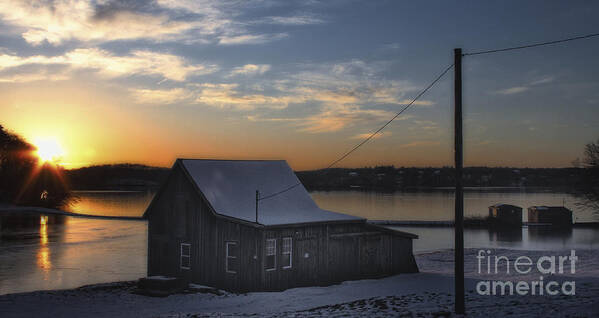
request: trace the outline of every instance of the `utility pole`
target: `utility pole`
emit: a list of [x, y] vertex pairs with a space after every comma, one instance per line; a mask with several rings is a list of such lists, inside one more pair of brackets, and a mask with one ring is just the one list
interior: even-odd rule
[[260, 193], [257, 189], [256, 191], [256, 195], [255, 208], [255, 222], [258, 223], [258, 206], [260, 198]]
[[455, 229], [454, 233], [455, 239], [455, 266], [454, 270], [455, 280], [455, 312], [458, 314], [465, 314], [464, 266], [464, 261], [463, 210], [463, 187], [462, 180], [463, 158], [462, 114], [462, 52], [461, 48], [455, 48], [454, 51], [454, 118], [455, 122], [454, 126], [455, 140], [454, 138], [455, 154], [455, 221], [454, 225]]

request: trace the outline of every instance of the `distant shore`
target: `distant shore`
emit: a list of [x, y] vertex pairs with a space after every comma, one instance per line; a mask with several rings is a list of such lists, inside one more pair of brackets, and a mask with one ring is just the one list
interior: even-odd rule
[[[408, 167], [378, 166], [376, 167], [348, 168], [335, 168], [314, 170], [294, 171], [307, 190], [343, 190], [364, 189], [382, 191], [441, 189], [449, 189], [455, 184], [453, 167]], [[525, 188], [540, 187], [563, 191], [571, 191], [579, 182], [586, 169], [578, 168], [529, 168], [507, 167], [465, 167], [464, 172], [464, 186], [475, 188]], [[73, 189], [106, 190], [116, 189], [125, 190], [145, 190], [158, 188], [167, 177], [170, 169], [163, 167], [154, 167], [137, 164], [115, 164], [113, 165], [101, 165], [65, 170], [66, 175]]]

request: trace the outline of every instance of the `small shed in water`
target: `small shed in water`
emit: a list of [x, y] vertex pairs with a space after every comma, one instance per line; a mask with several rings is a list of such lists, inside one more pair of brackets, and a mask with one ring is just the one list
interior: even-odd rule
[[[148, 221], [148, 275], [163, 275], [183, 278], [191, 282], [237, 292], [279, 290], [301, 286], [327, 285], [347, 280], [377, 277], [418, 271], [412, 252], [412, 240], [416, 235], [369, 224], [365, 219], [320, 209], [312, 199], [285, 161], [205, 160], [177, 159], [167, 180], [155, 197], [144, 214]], [[258, 202], [258, 211], [256, 214], [256, 189], [265, 196], [294, 186], [286, 192]]]
[[572, 226], [573, 223], [572, 218], [572, 211], [562, 206], [532, 206], [528, 208], [528, 223], [536, 223], [549, 224], [555, 226]]
[[522, 208], [520, 207], [508, 204], [496, 204], [489, 207], [489, 221], [491, 225], [502, 226], [522, 226]]

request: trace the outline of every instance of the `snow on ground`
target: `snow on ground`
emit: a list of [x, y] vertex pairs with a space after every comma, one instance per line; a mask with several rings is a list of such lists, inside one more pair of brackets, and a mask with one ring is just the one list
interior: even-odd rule
[[[290, 289], [282, 292], [268, 292], [220, 295], [197, 293], [172, 295], [165, 298], [155, 298], [131, 294], [136, 285], [132, 282], [103, 284], [62, 291], [44, 291], [0, 296], [0, 317], [241, 317], [263, 316], [268, 317], [434, 317], [450, 316], [453, 309], [453, 251], [441, 251], [416, 256], [421, 272], [417, 274], [403, 274], [381, 279], [352, 281], [326, 287], [311, 287]], [[465, 255], [467, 307], [469, 317], [548, 317], [599, 317], [599, 254], [597, 250], [577, 250], [576, 273], [570, 274], [570, 266], [563, 266], [566, 273], [553, 276], [545, 275], [545, 281], [576, 281], [576, 295], [483, 296], [476, 293], [476, 283], [482, 280], [517, 280], [530, 281], [539, 279], [539, 273], [534, 271], [526, 275], [481, 275], [477, 273], [477, 249], [467, 249]], [[545, 255], [569, 255], [570, 251], [543, 252], [535, 251], [493, 250], [491, 255], [506, 256], [512, 261], [519, 256], [528, 256], [534, 261]]]

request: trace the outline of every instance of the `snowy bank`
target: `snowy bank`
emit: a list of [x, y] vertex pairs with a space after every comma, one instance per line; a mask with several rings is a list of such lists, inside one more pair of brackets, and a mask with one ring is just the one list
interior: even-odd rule
[[[219, 295], [198, 293], [172, 295], [165, 298], [154, 298], [132, 294], [135, 284], [130, 282], [103, 284], [62, 291], [44, 291], [0, 296], [0, 317], [7, 317], [175, 317], [219, 317], [260, 316], [275, 317], [279, 316], [302, 317], [327, 316], [333, 317], [344, 316], [356, 317], [363, 316], [383, 317], [410, 316], [434, 317], [451, 315], [453, 301], [452, 250], [416, 255], [421, 272], [417, 274], [404, 274], [376, 280], [352, 281], [325, 287], [311, 287], [290, 289], [282, 292], [273, 292]], [[554, 296], [542, 295], [484, 296], [476, 293], [476, 285], [480, 280], [496, 279], [529, 281], [538, 279], [538, 274], [513, 276], [508, 274], [482, 275], [477, 273], [479, 249], [467, 249], [465, 254], [466, 268], [467, 309], [469, 317], [508, 316], [523, 317], [556, 316], [599, 317], [599, 256], [596, 250], [575, 250], [578, 258], [575, 274], [569, 273], [570, 267], [564, 266], [564, 274], [546, 276], [546, 280], [553, 279], [558, 281], [573, 280], [577, 283], [576, 296], [560, 295]], [[543, 256], [548, 252], [504, 250], [492, 250], [492, 255], [502, 255], [513, 261], [520, 256], [526, 255], [533, 260]], [[569, 250], [548, 253], [558, 255], [570, 254]]]

